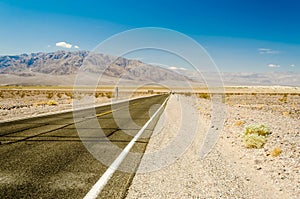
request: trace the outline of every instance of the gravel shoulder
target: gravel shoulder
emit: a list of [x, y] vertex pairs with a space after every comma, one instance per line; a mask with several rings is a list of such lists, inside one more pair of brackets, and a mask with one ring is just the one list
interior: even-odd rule
[[[137, 173], [128, 192], [127, 198], [292, 198], [296, 199], [300, 194], [300, 176], [299, 172], [300, 164], [300, 136], [299, 113], [297, 107], [299, 100], [299, 96], [294, 97], [292, 103], [297, 103], [290, 113], [286, 115], [286, 108], [290, 108], [289, 103], [284, 103], [283, 109], [273, 108], [278, 106], [277, 102], [271, 96], [253, 96], [245, 103], [245, 96], [231, 96], [226, 99], [227, 115], [224, 126], [218, 141], [213, 150], [203, 160], [198, 156], [207, 131], [211, 128], [210, 121], [211, 115], [210, 100], [177, 95], [171, 95], [165, 110], [155, 129], [147, 148], [145, 154], [150, 154], [156, 151], [164, 151], [175, 160], [171, 163], [163, 166], [149, 161], [147, 155], [142, 160], [140, 168]], [[271, 129], [272, 133], [263, 149], [248, 149], [243, 145], [241, 133], [247, 125], [264, 123]], [[192, 123], [199, 121], [195, 136], [183, 154], [178, 153], [175, 155], [167, 150], [168, 146], [181, 135], [193, 134]], [[276, 157], [270, 156], [270, 152], [276, 147], [280, 147], [283, 152]], [[183, 115], [189, 115], [190, 129], [183, 124]], [[161, 166], [154, 171], [145, 172], [145, 168], [152, 168], [153, 164]], [[161, 162], [168, 162], [164, 156]], [[260, 105], [261, 100], [265, 106]]]

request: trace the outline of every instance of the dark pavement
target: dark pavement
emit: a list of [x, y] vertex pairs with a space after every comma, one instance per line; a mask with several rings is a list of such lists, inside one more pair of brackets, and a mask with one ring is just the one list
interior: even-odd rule
[[[103, 164], [90, 154], [82, 142], [96, 144], [103, 142], [103, 146], [107, 142], [104, 138], [95, 134], [96, 128], [91, 127], [89, 123], [93, 118], [89, 110], [83, 110], [76, 113], [79, 118], [79, 122], [75, 126], [72, 112], [58, 114], [15, 121], [6, 123], [0, 123], [0, 198], [83, 198], [106, 170], [107, 166]], [[161, 95], [152, 97], [133, 100], [129, 102], [130, 119], [123, 110], [127, 103], [121, 103], [112, 107], [110, 105], [96, 108], [97, 119], [103, 131], [110, 142], [122, 149], [129, 143], [132, 138], [149, 119], [154, 112], [159, 106], [156, 104], [162, 104], [168, 95]], [[124, 198], [135, 173], [131, 173], [116, 171], [112, 178], [104, 188], [99, 198]], [[132, 164], [133, 170], [137, 167], [149, 140], [148, 138], [140, 138], [131, 150], [140, 154], [134, 161], [130, 160]], [[84, 129], [86, 133], [80, 139], [78, 135], [76, 127]], [[155, 124], [151, 124], [145, 133], [150, 135]], [[100, 156], [106, 154], [97, 154]]]

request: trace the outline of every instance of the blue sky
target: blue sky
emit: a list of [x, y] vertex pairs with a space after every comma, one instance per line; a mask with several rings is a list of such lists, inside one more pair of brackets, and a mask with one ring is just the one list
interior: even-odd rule
[[[29, 0], [25, 1], [7, 0], [0, 0], [0, 22], [1, 26], [0, 37], [0, 55], [17, 54], [43, 51], [47, 52], [59, 50], [92, 50], [100, 42], [117, 33], [134, 28], [147, 27], [160, 27], [172, 29], [187, 35], [200, 43], [208, 52], [222, 71], [256, 72], [285, 71], [300, 72], [300, 2], [296, 0], [228, 0], [170, 1], [157, 0], [145, 1], [138, 0], [124, 1], [95, 1], [87, 0], [83, 1], [57, 0]], [[64, 43], [56, 47], [56, 42], [65, 42], [72, 45], [71, 49], [64, 48]]]

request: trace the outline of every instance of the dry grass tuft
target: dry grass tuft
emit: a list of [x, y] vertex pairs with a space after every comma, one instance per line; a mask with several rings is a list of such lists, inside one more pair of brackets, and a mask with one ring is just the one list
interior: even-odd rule
[[47, 98], [49, 99], [53, 98], [54, 94], [50, 92], [48, 93], [47, 94]]
[[199, 98], [207, 99], [210, 99], [210, 95], [207, 93], [199, 93], [198, 97], [199, 95]]
[[276, 157], [282, 153], [282, 149], [278, 147], [276, 147], [272, 150], [271, 155], [272, 157]]
[[291, 115], [290, 114], [290, 113], [291, 112], [286, 111], [282, 112], [282, 115], [287, 116]]
[[235, 122], [235, 126], [241, 126], [245, 124], [245, 121], [239, 120]]
[[61, 99], [62, 97], [62, 93], [57, 93], [57, 97]]
[[288, 94], [284, 94], [282, 98], [279, 99], [279, 101], [281, 101], [283, 103], [287, 103], [287, 100]]
[[59, 103], [54, 100], [49, 100], [47, 104], [50, 106], [57, 106], [58, 104]]
[[105, 97], [105, 94], [102, 92], [96, 92], [95, 94], [95, 98], [101, 97]]
[[66, 92], [65, 95], [71, 99], [75, 98], [74, 97], [72, 92]]
[[113, 97], [113, 93], [112, 92], [109, 92], [105, 93], [105, 94], [107, 98], [112, 98]]
[[40, 101], [33, 103], [33, 106], [37, 107], [38, 106], [42, 106], [47, 105], [47, 101]]

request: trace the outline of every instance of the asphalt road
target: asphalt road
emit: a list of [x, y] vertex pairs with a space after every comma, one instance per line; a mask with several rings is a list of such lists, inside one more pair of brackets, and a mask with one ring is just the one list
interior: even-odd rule
[[[78, 111], [76, 115], [80, 116], [80, 122], [75, 125], [72, 112], [58, 114], [28, 119], [5, 123], [0, 123], [0, 198], [83, 198], [102, 175], [108, 167], [96, 159], [86, 148], [83, 143], [105, 143], [105, 139], [93, 133], [90, 137], [87, 132], [94, 132], [98, 130], [89, 127], [89, 122], [96, 117], [91, 117], [89, 109], [84, 111]], [[129, 112], [132, 118], [128, 118], [122, 107], [126, 106], [126, 103], [121, 103], [116, 106], [105, 106], [96, 108], [97, 119], [103, 131], [108, 139], [115, 145], [123, 149], [129, 143], [132, 138], [149, 119], [154, 112], [159, 106], [156, 104], [162, 104], [167, 95], [153, 97], [133, 100], [129, 104]], [[135, 173], [129, 173], [120, 171], [116, 171], [102, 191], [99, 198], [124, 198]], [[144, 151], [149, 139], [145, 138], [140, 138], [131, 150], [140, 154]], [[76, 127], [85, 130], [87, 136], [80, 139], [78, 135]], [[130, 160], [133, 168], [137, 167], [142, 156], [141, 154], [134, 161]], [[154, 124], [152, 124], [144, 133], [151, 134]], [[123, 127], [128, 127], [125, 132]], [[97, 154], [100, 156], [106, 154]]]

